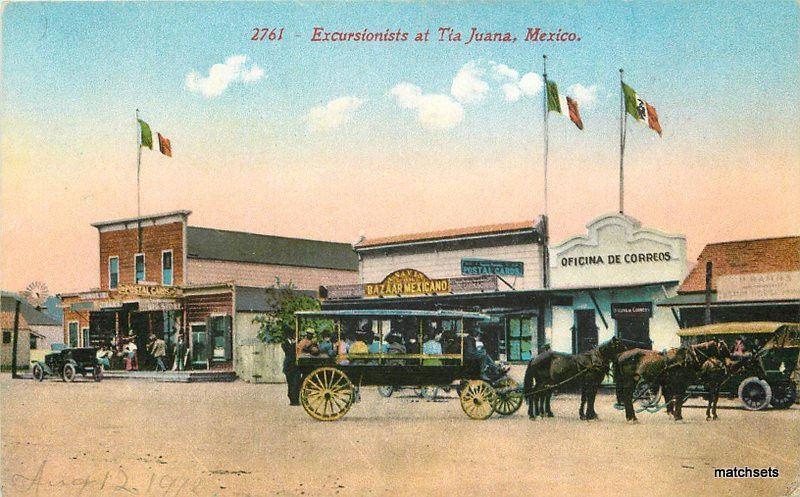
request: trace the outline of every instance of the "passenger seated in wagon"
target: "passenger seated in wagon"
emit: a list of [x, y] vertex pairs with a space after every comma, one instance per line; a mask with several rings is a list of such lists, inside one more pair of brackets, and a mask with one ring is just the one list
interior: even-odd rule
[[331, 332], [327, 329], [322, 331], [321, 335], [322, 339], [318, 346], [319, 354], [324, 357], [331, 358], [336, 355], [331, 340]]
[[315, 332], [313, 328], [308, 328], [305, 330], [304, 337], [297, 343], [298, 356], [304, 357], [315, 356], [319, 355], [319, 348], [315, 340]]
[[[427, 338], [423, 344], [422, 351], [424, 355], [442, 355], [442, 344], [436, 339], [435, 330], [429, 330]], [[437, 358], [427, 358], [423, 360], [423, 365], [429, 366], [438, 365], [442, 365], [442, 360]]]

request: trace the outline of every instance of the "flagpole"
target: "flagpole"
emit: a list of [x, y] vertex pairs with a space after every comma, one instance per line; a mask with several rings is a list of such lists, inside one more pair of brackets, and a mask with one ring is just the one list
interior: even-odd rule
[[545, 91], [543, 92], [544, 128], [544, 148], [543, 152], [544, 156], [544, 215], [548, 216], [548, 162], [549, 148], [548, 103], [547, 70], [546, 62], [547, 58], [546, 54], [543, 54], [543, 73], [544, 87]]
[[544, 90], [543, 94], [544, 144], [543, 150], [544, 158], [544, 208], [542, 232], [543, 242], [543, 288], [549, 288], [549, 230], [548, 207], [548, 166], [549, 144], [548, 105], [547, 66], [546, 67], [547, 56], [543, 53], [543, 70]]
[[142, 135], [141, 125], [139, 122], [139, 110], [137, 107], [136, 112], [136, 121], [135, 123], [137, 131], [137, 169], [136, 173], [137, 183], [137, 218], [141, 217], [140, 200], [140, 180], [141, 158], [141, 133]]
[[619, 213], [624, 215], [624, 155], [626, 132], [626, 126], [627, 118], [625, 110], [625, 104], [623, 86], [622, 88], [624, 71], [621, 67], [619, 70], [620, 76], [620, 152], [619, 175]]

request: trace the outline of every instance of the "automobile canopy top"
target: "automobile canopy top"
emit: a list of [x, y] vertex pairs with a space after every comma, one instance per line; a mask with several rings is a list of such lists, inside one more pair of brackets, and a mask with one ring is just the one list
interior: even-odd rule
[[728, 323], [719, 323], [696, 327], [687, 328], [679, 330], [677, 334], [682, 337], [690, 337], [712, 335], [735, 335], [758, 334], [772, 334], [779, 331], [787, 333], [800, 333], [800, 323], [762, 322], [730, 322]]

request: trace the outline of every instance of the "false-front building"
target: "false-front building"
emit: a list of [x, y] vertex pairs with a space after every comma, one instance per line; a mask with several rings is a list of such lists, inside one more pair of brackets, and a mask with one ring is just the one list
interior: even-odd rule
[[519, 363], [526, 361], [546, 345], [563, 352], [582, 352], [613, 336], [617, 336], [641, 347], [663, 348], [677, 343], [678, 322], [670, 311], [653, 305], [662, 297], [672, 295], [686, 273], [685, 238], [642, 227], [636, 219], [620, 214], [610, 214], [588, 223], [586, 233], [548, 247], [546, 221], [513, 223], [361, 240], [354, 247], [359, 259], [359, 284], [322, 288], [323, 307], [328, 309], [371, 308], [454, 309], [485, 312], [492, 320], [483, 324], [483, 343], [492, 357]]
[[64, 310], [64, 341], [73, 346], [96, 346], [103, 343], [119, 343], [132, 336], [140, 351], [144, 350], [151, 333], [165, 339], [169, 359], [178, 333], [183, 333], [189, 346], [189, 366], [196, 368], [214, 368], [231, 369], [235, 360], [236, 343], [255, 335], [257, 326], [252, 323], [253, 314], [265, 310], [267, 288], [290, 284], [298, 290], [316, 290], [321, 285], [356, 283], [357, 279], [357, 258], [349, 244], [281, 237], [188, 226], [189, 211], [176, 211], [147, 216], [94, 223], [99, 233], [99, 288], [80, 293], [62, 294]]

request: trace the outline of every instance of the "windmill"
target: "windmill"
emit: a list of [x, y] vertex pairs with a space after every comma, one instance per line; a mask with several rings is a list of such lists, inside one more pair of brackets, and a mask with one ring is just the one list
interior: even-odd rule
[[49, 296], [49, 291], [45, 283], [37, 280], [28, 284], [26, 288], [21, 294], [26, 300], [30, 304], [37, 309], [44, 305], [45, 302]]

